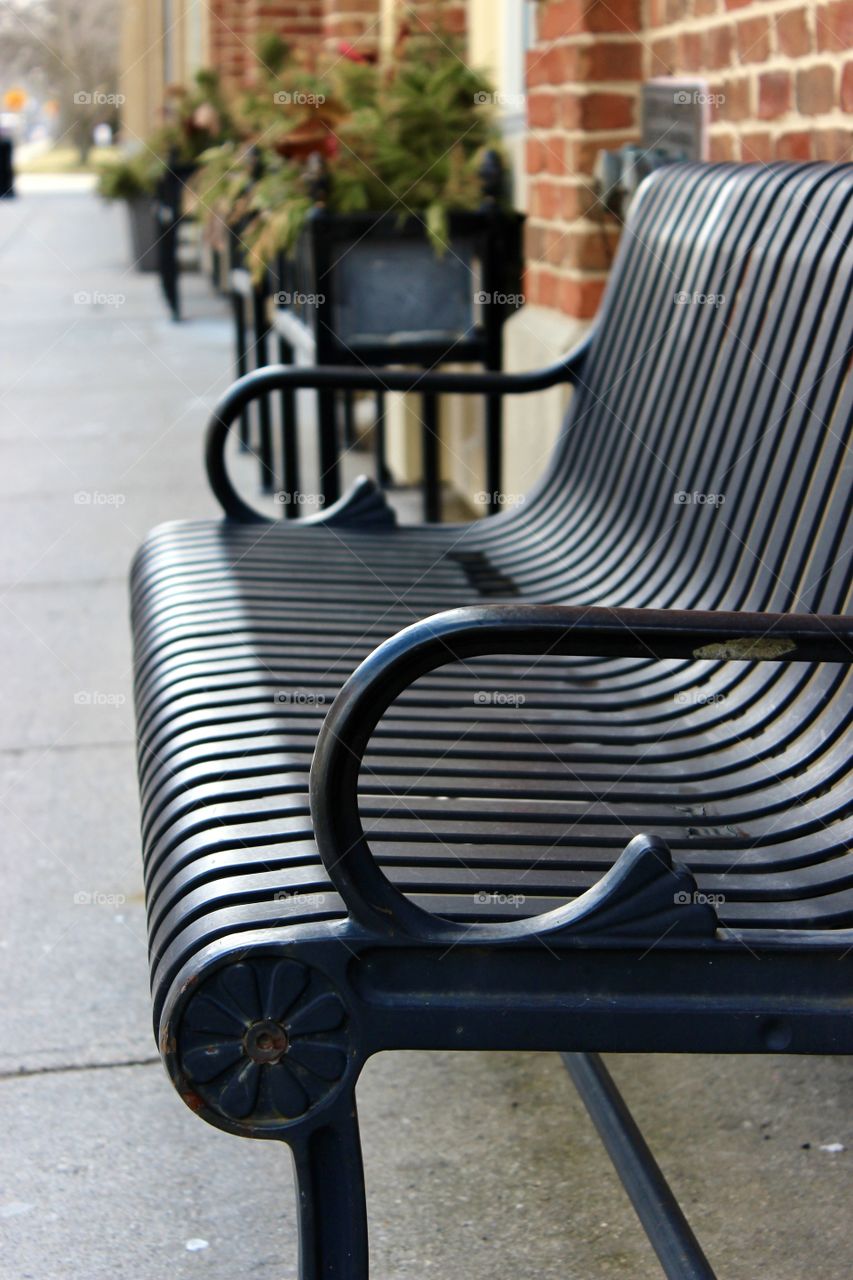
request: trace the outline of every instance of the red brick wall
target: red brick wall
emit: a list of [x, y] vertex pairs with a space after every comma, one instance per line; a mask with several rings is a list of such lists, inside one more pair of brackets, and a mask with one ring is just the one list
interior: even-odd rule
[[378, 51], [381, 25], [379, 0], [323, 0], [323, 22], [324, 42], [330, 53], [338, 50], [342, 44], [349, 44], [364, 56], [375, 56]]
[[720, 105], [714, 107], [710, 135], [710, 159], [742, 161], [850, 159], [853, 127], [853, 96], [853, 0], [803, 3], [799, 0], [772, 0], [759, 3], [746, 0], [695, 0], [696, 17], [676, 18], [671, 0], [648, 0], [646, 74], [698, 74], [706, 77]]
[[[333, 53], [343, 43], [352, 45], [357, 51], [368, 56], [378, 56], [381, 33], [381, 0], [321, 0], [323, 11], [323, 34], [326, 50]], [[398, 33], [417, 33], [419, 29], [439, 30], [456, 34], [464, 33], [467, 25], [466, 0], [397, 0], [398, 17], [397, 24]]]
[[710, 158], [740, 161], [784, 159], [851, 159], [853, 133], [853, 0], [589, 0], [540, 0], [539, 41], [528, 57], [529, 174], [528, 299], [585, 319], [598, 305], [618, 232], [616, 226], [603, 217], [591, 187], [596, 152], [637, 138], [639, 83], [650, 76], [683, 75], [707, 79], [714, 103], [709, 134]]
[[638, 86], [642, 72], [641, 7], [639, 0], [544, 0], [539, 17], [539, 41], [528, 56], [527, 71], [529, 137], [527, 142], [528, 198], [527, 254], [529, 263], [526, 291], [529, 302], [557, 308], [581, 318], [593, 315], [599, 302], [616, 239], [616, 227], [603, 223], [591, 186], [596, 152], [635, 140]]
[[[368, 56], [378, 55], [381, 30], [380, 0], [209, 0], [211, 65], [219, 69], [224, 80], [231, 85], [239, 85], [251, 80], [257, 36], [275, 31], [295, 46], [310, 50], [336, 52], [342, 44], [348, 44]], [[420, 26], [463, 35], [467, 27], [466, 0], [399, 0], [399, 28], [415, 34]]]
[[258, 37], [269, 32], [277, 33], [294, 46], [317, 48], [322, 35], [323, 19], [323, 0], [211, 0], [209, 8], [211, 65], [219, 69], [224, 81], [233, 84], [243, 84], [251, 79], [255, 63], [254, 54]]
[[400, 23], [412, 31], [416, 31], [419, 22], [432, 30], [438, 29], [455, 34], [464, 34], [467, 27], [467, 9], [466, 0], [397, 0], [401, 15]]
[[209, 11], [210, 31], [210, 65], [218, 70], [224, 82], [228, 84], [242, 83], [251, 63], [251, 52], [254, 36], [250, 7], [242, 4], [240, 0], [211, 0]]

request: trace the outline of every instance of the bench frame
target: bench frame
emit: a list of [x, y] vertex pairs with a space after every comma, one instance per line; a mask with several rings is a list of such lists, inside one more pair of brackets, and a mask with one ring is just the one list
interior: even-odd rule
[[[367, 1058], [383, 1051], [414, 1048], [559, 1051], [670, 1280], [712, 1280], [714, 1273], [597, 1051], [853, 1053], [853, 1024], [837, 1015], [847, 992], [844, 939], [805, 929], [783, 948], [765, 931], [723, 929], [692, 877], [657, 836], [636, 836], [601, 881], [576, 900], [544, 916], [471, 928], [428, 914], [392, 886], [372, 858], [356, 805], [359, 770], [371, 735], [386, 708], [418, 677], [458, 658], [506, 653], [849, 663], [853, 646], [853, 621], [835, 617], [509, 605], [460, 609], [428, 618], [384, 642], [351, 676], [326, 716], [311, 770], [311, 805], [316, 840], [328, 875], [348, 907], [349, 918], [295, 927], [281, 948], [261, 935], [243, 935], [239, 954], [233, 941], [210, 945], [174, 983], [160, 1020], [161, 1049], [174, 1083], [189, 1105], [217, 1126], [238, 1134], [284, 1140], [292, 1150], [299, 1187], [300, 1280], [332, 1276], [360, 1280], [368, 1273], [367, 1214], [355, 1098], [356, 1081]], [[231, 1119], [186, 1070], [182, 1047], [172, 1035], [203, 966], [205, 990], [248, 957], [262, 965], [294, 964], [338, 1012], [333, 1023], [343, 1063], [325, 1098], [284, 1126]], [[584, 347], [542, 371], [520, 375], [431, 373], [275, 366], [247, 375], [233, 386], [218, 406], [208, 429], [206, 457], [209, 480], [227, 515], [241, 521], [262, 519], [236, 493], [227, 474], [224, 443], [254, 397], [302, 388], [500, 395], [534, 391], [583, 377]], [[392, 519], [380, 493], [366, 480], [312, 522], [371, 528]], [[275, 1061], [280, 1046], [267, 1039], [250, 1050], [258, 1063]], [[750, 979], [732, 995], [731, 962], [743, 973], [745, 950]], [[464, 977], [473, 961], [482, 961], [476, 999]], [[561, 964], [543, 968], [543, 948]]]
[[[714, 1274], [598, 1053], [853, 1053], [849, 955], [853, 950], [849, 859], [843, 839], [849, 795], [842, 741], [849, 705], [841, 685], [853, 652], [853, 621], [838, 617], [849, 581], [843, 451], [853, 416], [849, 314], [853, 166], [677, 165], [651, 176], [633, 204], [606, 295], [587, 343], [547, 368], [530, 374], [422, 372], [352, 367], [266, 367], [239, 380], [216, 409], [207, 434], [207, 472], [229, 522], [164, 528], [141, 553], [133, 574], [140, 754], [153, 995], [158, 1043], [176, 1088], [193, 1110], [226, 1132], [286, 1142], [297, 1167], [301, 1280], [365, 1280], [370, 1255], [355, 1089], [366, 1060], [387, 1049], [560, 1052], [670, 1280], [706, 1280]], [[425, 471], [437, 454], [440, 394], [480, 395], [494, 414], [504, 397], [565, 385], [578, 389], [551, 467], [521, 513], [498, 514], [487, 526], [381, 535], [396, 520], [380, 489], [364, 478], [340, 500], [327, 474], [324, 510], [281, 536], [234, 491], [225, 466], [225, 442], [254, 400], [313, 388], [323, 398], [393, 391], [418, 396]], [[533, 710], [578, 776], [568, 783], [513, 722], [461, 711], [457, 691], [476, 706], [478, 672], [441, 669], [480, 658], [491, 678], [520, 680], [530, 663], [508, 655], [535, 655]], [[674, 520], [662, 475], [722, 486], [744, 456], [751, 456], [731, 487], [733, 525]], [[263, 707], [274, 682], [294, 671], [336, 696], [322, 727], [316, 704], [287, 713]], [[733, 704], [694, 716], [663, 703], [691, 684], [737, 690]], [[540, 892], [527, 917], [477, 890], [489, 883], [458, 867], [456, 852], [499, 884]], [[654, 737], [656, 750], [606, 815], [598, 779], [611, 780]], [[375, 648], [338, 691], [354, 660], [391, 629], [390, 617], [420, 619]], [[440, 740], [451, 761], [424, 773], [418, 762]], [[529, 600], [613, 601], [616, 609], [535, 605]], [[267, 485], [293, 488], [286, 446], [277, 467]], [[532, 864], [556, 832], [563, 846], [545, 871]], [[399, 778], [413, 779], [417, 800], [407, 815]], [[432, 607], [474, 599], [483, 604], [423, 617]], [[520, 833], [518, 851], [496, 827], [504, 820]], [[555, 654], [579, 659], [577, 672], [547, 660]], [[478, 719], [475, 735], [459, 749], [458, 731]], [[624, 601], [683, 606], [629, 610]], [[722, 607], [805, 612], [705, 612]], [[589, 818], [571, 805], [597, 796]], [[432, 847], [447, 830], [453, 849]]]

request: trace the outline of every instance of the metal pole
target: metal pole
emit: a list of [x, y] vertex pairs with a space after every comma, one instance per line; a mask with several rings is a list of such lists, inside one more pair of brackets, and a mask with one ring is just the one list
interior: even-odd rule
[[[292, 388], [282, 388], [280, 395], [282, 474], [282, 490], [291, 495], [291, 501], [284, 503], [283, 515], [287, 518], [296, 518], [299, 514], [296, 502], [292, 500], [299, 489], [299, 465], [297, 431], [297, 396]], [[280, 363], [285, 364], [293, 364], [293, 348], [285, 339], [280, 337], [278, 342]]]
[[386, 459], [386, 401], [384, 391], [376, 391], [376, 416], [374, 430], [374, 447], [376, 482], [380, 488], [385, 488], [389, 481]]
[[585, 1105], [663, 1268], [668, 1280], [715, 1280], [715, 1276], [672, 1191], [609, 1073], [597, 1053], [563, 1053], [561, 1057], [581, 1098]]
[[[259, 448], [262, 493], [270, 493], [274, 491], [275, 484], [270, 397], [264, 393], [258, 399]], [[267, 312], [267, 287], [265, 280], [252, 290], [253, 353], [255, 369], [264, 368], [268, 363], [268, 338], [270, 327]]]
[[437, 397], [431, 393], [427, 393], [422, 396], [422, 442], [423, 500], [424, 520], [429, 523], [440, 521], [438, 416]]

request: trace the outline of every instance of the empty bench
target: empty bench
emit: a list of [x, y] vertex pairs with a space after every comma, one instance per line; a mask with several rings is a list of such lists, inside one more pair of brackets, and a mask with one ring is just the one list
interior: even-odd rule
[[[384, 1049], [560, 1050], [603, 1137], [669, 1277], [708, 1277], [713, 1273], [597, 1054], [602, 1051], [852, 1053], [853, 875], [847, 733], [850, 715], [850, 482], [853, 166], [677, 166], [655, 173], [635, 200], [595, 330], [581, 348], [548, 370], [521, 375], [267, 368], [235, 384], [209, 426], [206, 466], [227, 518], [159, 527], [137, 554], [132, 579], [139, 759], [155, 1029], [164, 1062], [181, 1097], [204, 1119], [232, 1133], [288, 1142], [296, 1162], [302, 1279], [367, 1276], [367, 1229], [354, 1088], [365, 1059]], [[252, 397], [292, 386], [498, 395], [526, 393], [569, 381], [572, 401], [549, 471], [523, 507], [467, 526], [396, 527], [382, 496], [366, 480], [319, 517], [284, 523], [260, 521], [230, 485], [224, 442]]]

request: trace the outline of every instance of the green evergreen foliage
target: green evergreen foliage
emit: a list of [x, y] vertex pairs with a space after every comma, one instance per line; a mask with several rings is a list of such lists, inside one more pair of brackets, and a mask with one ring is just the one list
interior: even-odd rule
[[317, 151], [327, 165], [329, 209], [343, 213], [397, 211], [401, 220], [414, 215], [422, 219], [437, 253], [446, 249], [449, 217], [454, 210], [476, 209], [482, 197], [478, 171], [484, 148], [499, 145], [491, 109], [492, 91], [487, 79], [467, 66], [452, 38], [439, 34], [404, 41], [388, 68], [339, 57], [325, 71], [310, 69], [276, 37], [264, 36], [257, 46], [258, 72], [254, 86], [221, 110], [233, 133], [223, 142], [202, 152], [192, 188], [211, 240], [221, 246], [227, 226], [237, 227], [253, 272], [258, 276], [279, 252], [291, 253], [313, 205], [303, 176], [308, 155]]

